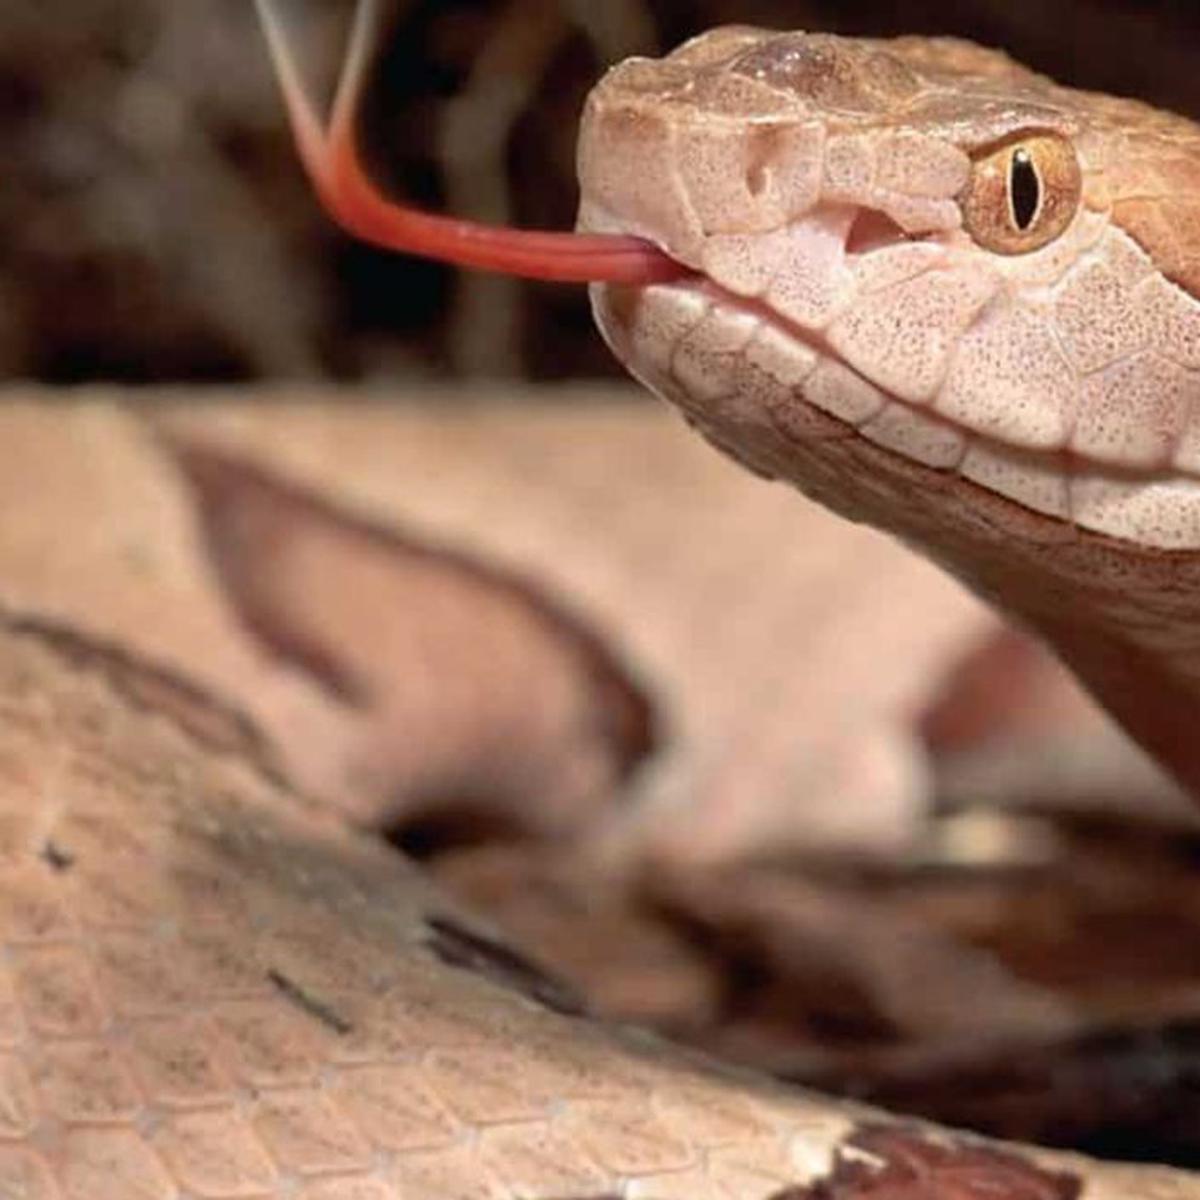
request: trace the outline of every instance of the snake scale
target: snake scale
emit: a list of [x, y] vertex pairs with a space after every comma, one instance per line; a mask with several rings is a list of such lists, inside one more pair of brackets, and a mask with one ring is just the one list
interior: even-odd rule
[[[1190, 1175], [992, 1146], [785, 1088], [580, 1019], [572, 999], [438, 897], [410, 867], [231, 753], [219, 753], [222, 714], [178, 681], [51, 627], [9, 620], [0, 638], [0, 1197], [9, 1200], [814, 1200], [818, 1197], [1182, 1197], [1200, 1194]], [[1196, 686], [1195, 551], [1200, 547], [1193, 381], [1200, 364], [1200, 261], [1192, 200], [1200, 130], [1137, 104], [1068, 92], [966, 43], [916, 40], [882, 43], [729, 28], [694, 41], [661, 62], [631, 61], [608, 75], [590, 101], [581, 147], [584, 230], [648, 240], [688, 271], [654, 267], [655, 282], [607, 282], [594, 285], [597, 318], [618, 355], [718, 445], [761, 474], [788, 479], [835, 509], [898, 533], [1046, 635], [1101, 700], [1186, 783], [1200, 785], [1194, 721]]]

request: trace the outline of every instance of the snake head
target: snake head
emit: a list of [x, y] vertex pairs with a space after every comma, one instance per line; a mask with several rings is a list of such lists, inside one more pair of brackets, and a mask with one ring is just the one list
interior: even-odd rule
[[1200, 684], [1200, 129], [1184, 118], [1058, 86], [992, 52], [957, 41], [909, 39], [886, 42], [736, 28], [705, 35], [660, 61], [634, 60], [611, 71], [589, 99], [580, 147], [581, 229], [642, 236], [696, 272], [691, 278], [654, 286], [593, 286], [593, 308], [609, 344], [635, 375], [674, 404], [714, 443], [762, 475], [785, 478], [832, 509], [896, 534], [1042, 634], [1130, 732], [1200, 798], [1200, 745], [1194, 731]]
[[[911, 489], [944, 496], [935, 534], [951, 511], [985, 516], [1036, 540], [1061, 542], [1087, 530], [1156, 550], [1200, 547], [1200, 218], [1200, 130], [1182, 118], [1057, 86], [998, 53], [950, 39], [865, 40], [734, 27], [703, 35], [661, 60], [633, 59], [610, 72], [589, 98], [580, 145], [581, 229], [642, 236], [697, 272], [686, 281], [663, 287], [594, 289], [598, 322], [620, 359], [724, 447], [764, 474], [784, 475], [840, 510], [930, 543], [928, 523], [911, 528]], [[861, 471], [845, 467], [850, 453], [871, 460]]]

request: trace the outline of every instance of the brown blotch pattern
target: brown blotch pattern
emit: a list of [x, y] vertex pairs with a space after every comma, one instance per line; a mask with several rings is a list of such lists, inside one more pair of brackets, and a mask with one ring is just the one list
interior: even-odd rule
[[1069, 1174], [1043, 1170], [1031, 1162], [1000, 1150], [945, 1137], [934, 1140], [911, 1126], [865, 1126], [839, 1149], [832, 1173], [824, 1179], [779, 1193], [773, 1200], [1076, 1200], [1082, 1190], [1081, 1180]]

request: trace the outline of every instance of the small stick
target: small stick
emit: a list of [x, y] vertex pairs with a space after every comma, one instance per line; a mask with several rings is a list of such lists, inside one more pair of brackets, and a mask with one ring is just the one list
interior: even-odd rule
[[327, 212], [349, 233], [374, 245], [470, 267], [543, 280], [645, 284], [679, 278], [692, 273], [648, 241], [634, 236], [523, 231], [422, 212], [384, 198], [363, 169], [355, 135], [355, 120], [364, 85], [371, 41], [378, 25], [378, 0], [359, 0], [327, 131], [323, 128], [303, 86], [282, 25], [272, 7], [272, 0], [255, 0], [280, 84], [299, 156]]

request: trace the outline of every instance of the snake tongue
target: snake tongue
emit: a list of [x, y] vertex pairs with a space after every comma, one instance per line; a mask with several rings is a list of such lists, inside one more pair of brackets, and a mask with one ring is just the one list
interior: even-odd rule
[[326, 210], [348, 233], [378, 246], [468, 267], [537, 279], [577, 283], [596, 282], [647, 284], [681, 278], [691, 272], [645, 239], [621, 235], [529, 232], [426, 213], [383, 198], [363, 168], [354, 135], [355, 118], [361, 97], [376, 6], [371, 1], [359, 7], [328, 128], [323, 128], [301, 81], [296, 62], [270, 0], [257, 0], [257, 7], [285, 102], [298, 153]]

